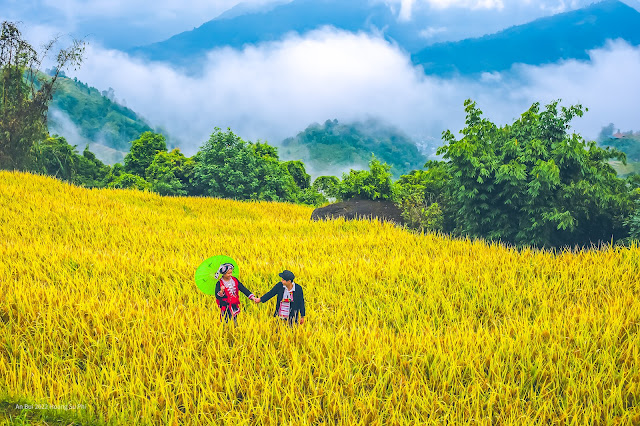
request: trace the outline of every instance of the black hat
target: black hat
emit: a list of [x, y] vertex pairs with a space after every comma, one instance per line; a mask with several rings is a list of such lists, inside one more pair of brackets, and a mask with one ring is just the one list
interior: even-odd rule
[[295, 277], [293, 273], [292, 272], [288, 270], [284, 270], [283, 272], [279, 274], [280, 277], [287, 281], [293, 281]]

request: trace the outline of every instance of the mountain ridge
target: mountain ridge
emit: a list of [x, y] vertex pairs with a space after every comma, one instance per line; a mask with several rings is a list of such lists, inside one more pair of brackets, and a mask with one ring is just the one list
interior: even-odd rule
[[[461, 40], [429, 44], [425, 40], [416, 48], [420, 35], [416, 33], [420, 27], [418, 22], [400, 23], [395, 12], [382, 3], [370, 6], [368, 0], [356, 0], [346, 3], [335, 0], [294, 0], [246, 10], [241, 4], [194, 29], [177, 34], [166, 40], [128, 50], [130, 54], [152, 61], [163, 61], [192, 72], [206, 60], [206, 53], [216, 48], [227, 47], [242, 50], [245, 46], [277, 41], [292, 33], [302, 34], [326, 26], [350, 32], [362, 32], [380, 35], [410, 54], [414, 65], [422, 66], [427, 74], [445, 75], [500, 71], [508, 69], [515, 63], [538, 65], [556, 62], [563, 59], [588, 60], [588, 51], [603, 46], [606, 40], [621, 38], [635, 45], [640, 44], [640, 1], [636, 6], [617, 0], [605, 0], [580, 9], [536, 19], [525, 24], [515, 25], [493, 33]], [[576, 32], [580, 36], [572, 36], [569, 30]]]
[[[640, 13], [634, 8], [618, 0], [605, 0], [584, 8], [539, 19], [523, 25], [513, 26], [497, 33], [486, 35], [482, 37], [446, 43], [438, 43], [428, 47], [411, 56], [413, 63], [422, 66], [426, 73], [441, 75], [464, 74], [464, 75], [508, 70], [515, 63], [535, 65], [547, 64], [569, 59], [589, 60], [588, 51], [605, 45], [606, 40], [623, 39], [634, 45], [640, 45]], [[500, 52], [500, 55], [491, 55], [492, 52]], [[561, 32], [562, 27], [567, 31]], [[539, 47], [545, 46], [546, 50]]]

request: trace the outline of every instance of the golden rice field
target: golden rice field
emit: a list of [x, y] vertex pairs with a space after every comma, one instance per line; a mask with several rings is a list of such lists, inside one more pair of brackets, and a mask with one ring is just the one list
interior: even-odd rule
[[[311, 208], [277, 203], [248, 203], [200, 198], [170, 198], [134, 191], [81, 189], [44, 177], [0, 171], [0, 418], [6, 423], [33, 424], [59, 421], [81, 424], [290, 425], [514, 424], [640, 425], [640, 248], [610, 248], [554, 254], [412, 233], [380, 222], [310, 221]], [[283, 268], [292, 270], [305, 291], [307, 322], [293, 330], [281, 326], [271, 315], [276, 299], [257, 306], [243, 297], [238, 329], [221, 324], [214, 298], [203, 294], [194, 285], [194, 271], [203, 260], [221, 253], [237, 260], [241, 280], [258, 296], [271, 288]]]

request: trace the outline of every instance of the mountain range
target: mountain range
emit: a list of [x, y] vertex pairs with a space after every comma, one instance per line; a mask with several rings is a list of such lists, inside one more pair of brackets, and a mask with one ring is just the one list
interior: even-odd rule
[[130, 49], [129, 53], [149, 60], [166, 62], [179, 67], [195, 70], [212, 49], [227, 47], [236, 48], [280, 40], [290, 34], [302, 34], [327, 26], [347, 32], [362, 32], [381, 36], [410, 53], [414, 64], [423, 66], [428, 74], [445, 75], [453, 73], [468, 74], [506, 70], [514, 63], [538, 65], [556, 62], [563, 59], [588, 59], [587, 51], [603, 46], [607, 40], [623, 39], [633, 45], [640, 45], [640, 11], [618, 0], [607, 0], [572, 11], [538, 19], [525, 24], [513, 26], [489, 35], [461, 40], [429, 44], [425, 36], [425, 25], [431, 31], [439, 31], [429, 16], [416, 14], [411, 20], [402, 20], [385, 4], [373, 4], [368, 0], [295, 0], [290, 2], [273, 4], [257, 10], [239, 6], [192, 30], [180, 33], [164, 41]]
[[456, 73], [468, 75], [483, 72], [491, 72], [507, 70], [514, 64], [542, 65], [570, 59], [589, 60], [588, 51], [605, 45], [608, 40], [622, 39], [633, 45], [640, 45], [640, 12], [633, 8], [617, 0], [606, 0], [577, 10], [539, 19], [524, 25], [515, 26], [491, 35], [456, 42], [438, 43], [421, 50], [412, 56], [413, 63], [422, 65], [428, 74], [448, 75]]
[[[488, 35], [456, 41], [439, 42], [427, 45], [423, 34], [425, 25], [434, 23], [416, 11], [410, 21], [399, 20], [397, 14], [385, 4], [372, 4], [367, 0], [340, 1], [336, 0], [285, 0], [264, 6], [239, 5], [193, 30], [180, 33], [164, 41], [131, 49], [130, 54], [155, 61], [161, 61], [197, 72], [198, 64], [206, 59], [206, 53], [212, 49], [223, 48], [241, 49], [246, 46], [278, 41], [293, 33], [302, 34], [327, 26], [349, 32], [363, 32], [383, 37], [409, 54], [414, 64], [423, 68], [426, 73], [442, 76], [467, 75], [506, 70], [518, 63], [541, 65], [569, 59], [588, 60], [588, 50], [603, 46], [609, 40], [623, 39], [632, 45], [640, 45], [640, 12], [627, 1], [607, 0], [568, 12], [541, 18], [525, 24], [513, 26]], [[62, 81], [66, 88], [54, 98], [52, 106], [68, 116], [80, 130], [82, 141], [91, 141], [97, 149], [107, 153], [97, 156], [111, 164], [128, 152], [128, 143], [149, 127], [141, 117], [98, 92], [78, 82]], [[311, 125], [297, 136], [289, 138], [280, 145], [282, 157], [301, 155], [310, 163], [320, 161], [322, 168], [330, 165], [318, 147], [326, 147], [328, 138], [346, 137], [353, 141], [345, 151], [344, 164], [356, 160], [361, 164], [372, 153], [383, 160], [392, 143], [409, 140], [406, 134], [399, 138], [386, 136], [394, 132], [385, 131], [380, 143], [374, 141], [361, 123], [342, 123], [338, 126], [330, 126]], [[62, 130], [62, 121], [54, 116], [53, 125]], [[116, 150], [116, 157], [105, 158], [109, 150]], [[397, 171], [413, 162], [402, 160]], [[83, 112], [82, 108], [94, 109], [91, 113]], [[383, 155], [381, 147], [387, 152]]]

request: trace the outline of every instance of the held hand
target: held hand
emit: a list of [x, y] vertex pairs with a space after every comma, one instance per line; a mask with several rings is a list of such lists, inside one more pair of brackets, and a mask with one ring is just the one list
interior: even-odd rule
[[261, 302], [261, 299], [259, 298], [254, 297], [253, 301], [257, 304]]

